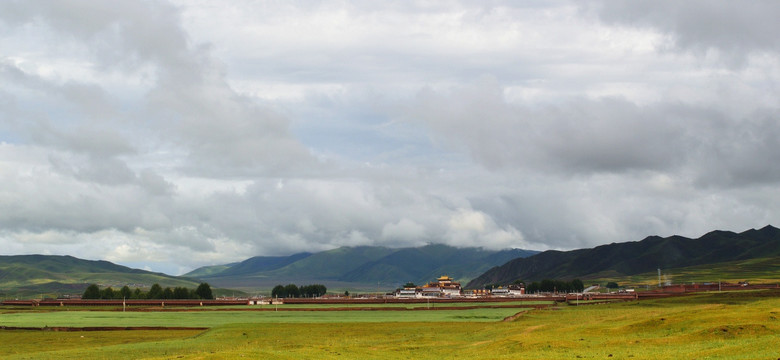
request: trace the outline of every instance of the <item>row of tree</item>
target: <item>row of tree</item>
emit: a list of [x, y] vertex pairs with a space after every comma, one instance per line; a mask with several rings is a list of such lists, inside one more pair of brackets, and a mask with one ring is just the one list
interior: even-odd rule
[[[487, 290], [492, 290], [492, 289], [501, 287], [504, 286], [498, 283], [493, 283], [495, 284], [488, 284], [483, 287]], [[518, 279], [511, 284], [514, 285], [518, 285], [523, 286], [524, 282], [522, 280]]]
[[326, 294], [327, 288], [321, 284], [314, 284], [302, 286], [298, 286], [294, 284], [289, 284], [285, 286], [280, 284], [276, 286], [272, 289], [271, 296], [281, 298], [293, 298], [304, 297], [309, 298], [318, 297]]
[[578, 279], [568, 281], [545, 279], [540, 282], [533, 282], [526, 286], [526, 293], [547, 292], [582, 292], [584, 289], [584, 285], [582, 281]]
[[93, 284], [89, 285], [82, 296], [82, 299], [179, 299], [213, 299], [214, 297], [211, 289], [209, 283], [202, 283], [195, 289], [191, 289], [184, 287], [175, 287], [173, 288], [167, 287], [163, 289], [159, 284], [155, 283], [147, 293], [138, 288], [132, 290], [126, 285], [118, 290], [113, 290], [110, 286], [100, 290], [99, 285]]

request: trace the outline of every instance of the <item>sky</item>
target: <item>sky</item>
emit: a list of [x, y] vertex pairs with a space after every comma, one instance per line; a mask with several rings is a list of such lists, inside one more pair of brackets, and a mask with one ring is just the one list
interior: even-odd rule
[[9, 0], [0, 2], [0, 254], [50, 254], [102, 260], [176, 275], [201, 266], [239, 261], [258, 255], [271, 256], [363, 245], [402, 247], [439, 243], [489, 248], [572, 249], [637, 240], [651, 235], [696, 237], [715, 229], [739, 231], [780, 223], [780, 18], [779, 1], [404, 1], [382, 2], [320, 1], [175, 1]]

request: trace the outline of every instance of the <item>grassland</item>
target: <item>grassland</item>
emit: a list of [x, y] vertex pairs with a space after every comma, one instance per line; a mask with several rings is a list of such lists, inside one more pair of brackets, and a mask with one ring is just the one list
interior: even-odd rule
[[240, 323], [250, 324], [309, 323], [355, 323], [442, 322], [497, 322], [524, 309], [500, 308], [498, 309], [486, 309], [419, 311], [270, 311], [255, 312], [237, 311], [150, 312], [82, 311], [38, 312], [34, 313], [18, 312], [0, 314], [0, 321], [4, 326], [27, 327], [91, 327], [114, 326], [130, 327], [145, 326], [208, 327]]
[[[662, 281], [670, 281], [675, 284], [686, 283], [693, 283], [716, 282], [720, 281], [734, 283], [747, 280], [753, 283], [778, 283], [780, 271], [780, 257], [768, 257], [695, 266], [670, 269], [662, 269]], [[619, 284], [644, 285], [654, 286], [658, 284], [658, 272], [650, 272], [629, 276], [601, 276], [596, 279], [590, 279], [585, 282], [605, 284], [610, 281], [614, 281]]]
[[26, 326], [58, 325], [73, 326], [121, 326], [130, 321], [151, 326], [210, 326], [208, 331], [132, 331], [63, 333], [39, 331], [0, 331], [0, 356], [4, 359], [54, 358], [65, 359], [87, 358], [212, 359], [249, 357], [279, 359], [322, 358], [401, 359], [411, 358], [432, 359], [444, 358], [535, 359], [593, 358], [640, 359], [692, 359], [717, 358], [740, 359], [777, 359], [780, 355], [780, 291], [746, 291], [742, 292], [705, 293], [676, 298], [575, 307], [563, 306], [556, 310], [528, 310], [512, 322], [497, 321], [507, 311], [513, 313], [519, 309], [475, 309], [455, 311], [384, 311], [256, 312], [129, 313], [98, 311], [77, 311], [30, 312], [13, 309], [0, 313], [0, 324]]

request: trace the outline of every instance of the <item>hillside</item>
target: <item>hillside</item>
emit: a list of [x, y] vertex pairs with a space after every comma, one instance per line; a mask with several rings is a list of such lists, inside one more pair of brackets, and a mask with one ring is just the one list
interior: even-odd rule
[[[687, 283], [723, 282], [734, 283], [745, 281], [752, 283], [775, 283], [780, 282], [780, 257], [768, 257], [707, 264], [676, 268], [662, 268], [662, 281], [676, 284]], [[610, 276], [606, 273], [598, 278], [598, 282], [603, 284], [612, 281], [622, 285], [643, 286], [654, 286], [658, 284], [657, 270], [633, 275], [617, 276]]]
[[456, 248], [443, 245], [430, 245], [425, 247], [401, 249], [378, 260], [369, 262], [341, 276], [340, 280], [344, 281], [361, 282], [403, 283], [409, 281], [421, 284], [440, 276], [446, 274], [460, 281], [466, 281], [496, 265], [505, 263], [510, 260], [535, 254], [537, 252], [518, 249], [495, 251], [490, 251], [479, 248]]
[[[370, 246], [344, 247], [313, 254], [304, 253], [286, 257], [253, 257], [221, 271], [197, 277], [214, 285], [226, 287], [269, 287], [276, 284], [297, 283], [324, 283], [340, 287], [365, 287], [372, 288], [379, 284], [384, 288], [395, 287], [409, 281], [420, 283], [426, 282], [444, 274], [449, 275], [461, 281], [467, 281], [490, 268], [518, 257], [534, 255], [534, 251], [516, 249], [497, 251], [486, 250], [479, 248], [457, 248], [445, 245], [429, 245], [423, 247], [394, 249]], [[200, 269], [186, 275], [193, 276]]]
[[546, 251], [527, 258], [513, 260], [501, 266], [491, 269], [468, 283], [467, 288], [479, 288], [491, 283], [508, 283], [518, 279], [532, 281], [546, 279], [570, 279], [574, 278], [589, 279], [626, 276], [656, 271], [659, 267], [663, 269], [687, 267], [758, 258], [773, 258], [780, 257], [780, 230], [771, 226], [767, 226], [759, 230], [752, 229], [741, 233], [725, 231], [713, 231], [697, 239], [692, 239], [680, 236], [663, 237], [653, 236], [637, 242], [615, 243], [592, 248], [569, 251]]
[[197, 287], [198, 281], [194, 279], [177, 277], [122, 266], [106, 261], [96, 261], [80, 259], [70, 256], [30, 255], [19, 255], [15, 256], [0, 256], [0, 293], [8, 295], [61, 294], [81, 293], [91, 282], [107, 286], [120, 287], [128, 284], [132, 287], [150, 286], [154, 283], [158, 283], [163, 286], [183, 286], [192, 288]]
[[183, 276], [188, 277], [196, 278], [209, 276], [223, 271], [239, 263], [230, 263], [228, 264], [217, 265], [207, 266], [203, 266], [183, 275]]

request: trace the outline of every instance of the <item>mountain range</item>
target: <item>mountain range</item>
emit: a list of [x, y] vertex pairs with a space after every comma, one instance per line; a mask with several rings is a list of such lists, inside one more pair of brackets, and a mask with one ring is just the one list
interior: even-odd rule
[[726, 231], [712, 231], [696, 239], [679, 236], [664, 237], [651, 236], [637, 242], [614, 243], [593, 248], [568, 251], [545, 251], [530, 257], [514, 259], [503, 265], [493, 268], [469, 282], [466, 287], [471, 288], [480, 288], [488, 284], [505, 284], [520, 279], [526, 281], [536, 281], [544, 279], [596, 279], [652, 272], [659, 268], [663, 269], [687, 267], [752, 259], [769, 258], [771, 263], [776, 263], [780, 257], [780, 230], [769, 225], [759, 230], [752, 229], [741, 233]]
[[184, 275], [190, 277], [196, 277], [217, 286], [242, 288], [247, 287], [268, 287], [277, 284], [286, 284], [325, 283], [337, 286], [373, 287], [379, 284], [382, 288], [397, 287], [407, 282], [424, 283], [446, 274], [457, 280], [465, 282], [477, 276], [494, 266], [501, 265], [512, 259], [534, 255], [536, 251], [516, 249], [494, 251], [481, 248], [457, 248], [445, 245], [436, 244], [413, 248], [392, 248], [368, 246], [344, 247], [317, 253], [301, 253], [288, 256], [277, 257], [257, 256], [229, 266], [221, 265], [200, 268]]
[[209, 282], [218, 294], [233, 294], [232, 289], [253, 291], [270, 288], [278, 284], [326, 284], [329, 289], [344, 289], [364, 291], [386, 290], [411, 282], [422, 284], [446, 274], [461, 282], [468, 282], [465, 288], [480, 288], [488, 284], [507, 284], [516, 280], [535, 281], [546, 279], [579, 279], [652, 278], [656, 269], [673, 270], [689, 279], [716, 280], [725, 275], [736, 277], [749, 276], [773, 282], [780, 279], [780, 229], [767, 226], [758, 230], [752, 229], [741, 233], [714, 231], [695, 239], [678, 236], [665, 237], [651, 236], [640, 241], [608, 244], [589, 249], [538, 252], [518, 249], [494, 251], [477, 248], [457, 248], [445, 245], [431, 245], [414, 248], [393, 248], [366, 246], [346, 247], [315, 253], [304, 252], [287, 256], [256, 256], [240, 262], [202, 267], [182, 276], [175, 276], [130, 268], [105, 261], [84, 260], [69, 256], [29, 255], [0, 256], [0, 297], [82, 293], [88, 284], [95, 283], [105, 286], [120, 287], [125, 285], [147, 287], [154, 283], [167, 287], [183, 286], [193, 288], [203, 281]]
[[9, 295], [66, 294], [81, 293], [91, 283], [118, 288], [128, 284], [132, 287], [148, 287], [155, 283], [159, 283], [162, 287], [172, 287], [181, 286], [195, 289], [199, 283], [196, 279], [174, 276], [126, 267], [102, 260], [96, 261], [80, 259], [70, 256], [40, 255], [15, 255], [13, 256], [0, 256], [0, 296]]

